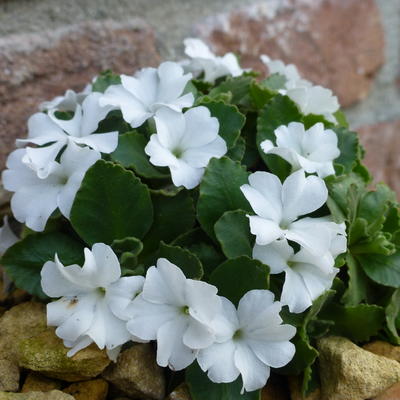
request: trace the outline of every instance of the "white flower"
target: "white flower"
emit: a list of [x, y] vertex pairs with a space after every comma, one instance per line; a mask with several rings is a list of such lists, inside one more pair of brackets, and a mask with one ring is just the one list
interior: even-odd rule
[[296, 67], [292, 64], [286, 65], [280, 60], [271, 60], [267, 55], [262, 55], [261, 59], [268, 68], [271, 74], [276, 73], [283, 75], [286, 79], [284, 87], [278, 91], [282, 94], [286, 95], [298, 105], [302, 113], [306, 115], [311, 114], [322, 115], [329, 121], [335, 123], [337, 122], [333, 114], [338, 110], [340, 106], [337, 97], [333, 95], [332, 91], [323, 87], [318, 85], [314, 85], [310, 82], [301, 78]]
[[62, 154], [59, 162], [51, 162], [47, 176], [43, 178], [38, 177], [36, 170], [22, 161], [26, 153], [26, 149], [17, 149], [9, 155], [7, 162], [7, 169], [2, 174], [2, 178], [5, 189], [14, 193], [11, 199], [11, 209], [16, 219], [20, 222], [24, 223], [33, 230], [38, 231], [43, 230], [49, 217], [58, 207], [63, 215], [68, 218], [76, 193], [80, 186], [87, 169], [93, 165], [100, 157], [100, 153], [88, 148], [82, 148], [71, 142]]
[[0, 256], [4, 254], [7, 249], [13, 245], [19, 240], [18, 238], [11, 229], [8, 222], [8, 218], [6, 215], [3, 219], [3, 225], [0, 229]]
[[183, 186], [188, 189], [192, 189], [199, 184], [204, 173], [205, 168], [212, 157], [221, 158], [227, 151], [227, 147], [225, 141], [218, 135], [219, 127], [219, 123], [217, 118], [211, 117], [210, 112], [206, 107], [201, 106], [190, 109], [183, 114], [165, 108], [158, 111], [155, 117], [157, 133], [152, 135], [149, 142], [145, 148], [146, 154], [150, 156], [150, 161], [153, 165], [160, 166], [166, 166], [170, 168], [172, 180], [175, 186]]
[[144, 68], [137, 72], [134, 77], [121, 75], [121, 85], [111, 85], [100, 99], [100, 104], [104, 106], [109, 105], [120, 108], [125, 121], [135, 128], [143, 124], [146, 120], [150, 118], [161, 108], [166, 107], [179, 112], [186, 107], [192, 107], [194, 99], [192, 92], [182, 95], [186, 85], [193, 75], [189, 74], [185, 74], [182, 68], [179, 64], [172, 62], [164, 62], [157, 68]]
[[233, 53], [228, 53], [221, 57], [219, 57], [212, 53], [207, 45], [199, 39], [191, 38], [184, 39], [185, 49], [185, 54], [191, 58], [190, 62], [183, 63], [185, 69], [192, 72], [197, 76], [204, 72], [204, 81], [214, 83], [216, 79], [225, 76], [230, 75], [234, 77], [242, 75], [244, 71], [239, 65], [237, 58]]
[[51, 109], [48, 114], [41, 113], [37, 113], [30, 117], [28, 121], [28, 138], [16, 140], [18, 144], [23, 144], [29, 142], [41, 146], [49, 144], [48, 146], [33, 148], [28, 147], [23, 161], [28, 164], [32, 164], [37, 170], [38, 175], [42, 178], [46, 177], [49, 171], [49, 167], [56, 158], [62, 148], [69, 143], [73, 142], [79, 144], [88, 146], [97, 151], [104, 153], [111, 153], [116, 149], [118, 142], [118, 131], [104, 133], [94, 134], [98, 127], [99, 122], [103, 120], [111, 109], [110, 107], [101, 107], [99, 104], [99, 97], [103, 94], [99, 93], [92, 93], [86, 97], [81, 106], [77, 104], [73, 118], [69, 120], [61, 120], [56, 117], [57, 110]]
[[266, 245], [278, 239], [286, 238], [299, 244], [315, 255], [324, 255], [329, 249], [331, 242], [331, 231], [327, 225], [325, 219], [305, 217], [299, 218], [320, 208], [327, 200], [328, 192], [324, 181], [315, 175], [306, 177], [302, 169], [290, 175], [282, 185], [277, 176], [270, 173], [258, 171], [249, 176], [249, 184], [241, 185], [241, 190], [257, 215], [249, 216], [251, 233], [256, 235], [256, 243], [260, 245]]
[[270, 267], [270, 274], [278, 274], [285, 271], [285, 279], [281, 296], [281, 302], [289, 307], [290, 312], [295, 313], [300, 313], [306, 310], [313, 302], [318, 297], [332, 286], [332, 282], [338, 271], [334, 266], [334, 262], [331, 254], [327, 254], [323, 256], [315, 256], [302, 247], [296, 254], [286, 239], [282, 239], [265, 246], [255, 245], [253, 249], [253, 258], [258, 259]]
[[144, 278], [139, 276], [121, 278], [121, 271], [118, 259], [110, 247], [102, 243], [95, 243], [91, 250], [85, 247], [85, 262], [82, 268], [76, 264], [64, 267], [56, 254], [55, 261], [49, 261], [45, 263], [41, 272], [41, 282], [44, 293], [53, 298], [61, 297], [60, 299], [47, 305], [47, 316], [48, 326], [57, 326], [56, 333], [63, 340], [66, 347], [72, 347], [67, 356], [72, 356], [78, 351], [94, 342], [101, 349], [106, 348], [110, 358], [115, 359], [121, 345], [130, 340], [131, 336], [127, 330], [124, 318], [126, 308], [132, 300], [142, 289]]
[[323, 123], [317, 123], [306, 131], [303, 124], [298, 122], [292, 122], [287, 126], [282, 125], [274, 131], [276, 138], [276, 148], [270, 139], [263, 141], [260, 145], [263, 150], [266, 154], [277, 154], [291, 164], [294, 170], [303, 169], [308, 173], [315, 173], [322, 178], [335, 173], [332, 161], [340, 155], [340, 151], [338, 148], [338, 141], [336, 133], [329, 129], [325, 130]]
[[212, 322], [217, 334], [215, 343], [206, 349], [200, 350], [197, 360], [201, 368], [208, 373], [210, 380], [217, 383], [225, 383], [235, 381], [240, 374], [244, 385], [242, 391], [252, 391], [262, 388], [266, 383], [270, 374], [270, 367], [279, 368], [289, 363], [295, 353], [295, 347], [289, 340], [295, 335], [296, 329], [290, 325], [283, 325], [279, 315], [282, 305], [278, 302], [274, 302], [274, 294], [267, 290], [251, 290], [244, 295], [239, 303], [237, 311], [234, 306], [229, 300], [222, 298], [222, 304], [223, 312]]
[[220, 310], [221, 304], [220, 299], [217, 295], [217, 289], [213, 286], [201, 281], [187, 279], [179, 268], [163, 258], [157, 260], [157, 267], [153, 266], [148, 269], [142, 293], [135, 299], [129, 308], [131, 315], [131, 320], [127, 322], [127, 327], [131, 334], [143, 340], [157, 340], [157, 363], [164, 367], [168, 366], [174, 370], [181, 370], [191, 364], [195, 359], [198, 350], [210, 346], [214, 341], [214, 333], [210, 326], [211, 322]]
[[289, 89], [299, 87], [308, 87], [312, 86], [311, 82], [301, 78], [297, 68], [294, 64], [290, 64], [286, 65], [280, 60], [272, 60], [266, 55], [261, 55], [260, 57], [262, 61], [268, 68], [270, 74], [279, 74], [285, 77], [286, 79], [285, 85], [284, 89]]
[[88, 84], [82, 92], [75, 92], [74, 90], [68, 89], [63, 96], [58, 96], [50, 101], [46, 101], [41, 103], [39, 107], [40, 111], [45, 111], [55, 109], [59, 111], [75, 111], [77, 104], [81, 105], [85, 99], [92, 91], [92, 84]]

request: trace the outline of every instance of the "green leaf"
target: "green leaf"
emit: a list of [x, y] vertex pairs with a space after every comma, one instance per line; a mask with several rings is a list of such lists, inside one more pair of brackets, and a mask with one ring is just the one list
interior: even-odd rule
[[88, 170], [74, 201], [71, 212], [71, 223], [78, 234], [89, 244], [100, 242], [110, 244], [115, 240], [133, 236], [141, 239], [149, 229], [153, 220], [153, 208], [148, 188], [131, 172], [126, 170], [120, 166], [100, 160]]
[[350, 253], [347, 253], [346, 258], [347, 267], [347, 271], [349, 278], [348, 285], [346, 290], [342, 298], [345, 305], [354, 306], [360, 303], [367, 298], [368, 279], [364, 272], [358, 263]]
[[366, 193], [361, 199], [358, 208], [358, 216], [367, 220], [370, 226], [369, 231], [371, 231], [371, 227], [372, 223], [375, 231], [382, 229], [385, 218], [390, 206], [394, 203], [396, 203], [396, 195], [386, 184], [381, 183], [376, 186], [375, 190], [372, 190]]
[[274, 91], [278, 91], [279, 89], [283, 89], [287, 80], [285, 76], [281, 74], [277, 73], [273, 73], [275, 74], [272, 74], [262, 81], [260, 83], [261, 86], [270, 90]]
[[325, 119], [322, 115], [309, 114], [304, 116], [303, 115], [302, 121], [304, 125], [306, 130], [307, 130], [313, 126], [318, 123], [322, 123], [326, 129], [332, 128], [335, 125]]
[[112, 160], [117, 161], [125, 167], [134, 169], [135, 173], [145, 178], [152, 179], [159, 179], [168, 178], [169, 174], [166, 172], [161, 172], [157, 169], [149, 162], [149, 158], [145, 153], [144, 149], [148, 142], [148, 139], [143, 135], [135, 131], [131, 131], [119, 136], [118, 146], [116, 150], [110, 155]]
[[104, 93], [107, 88], [112, 85], [116, 85], [121, 84], [121, 79], [119, 75], [115, 74], [110, 70], [105, 70], [107, 71], [104, 71], [97, 77], [92, 86], [92, 90], [93, 92], [97, 92]]
[[400, 288], [394, 291], [389, 303], [385, 309], [386, 321], [387, 326], [391, 336], [392, 341], [397, 345], [400, 345], [400, 333], [396, 326], [396, 319], [400, 317]]
[[349, 126], [345, 113], [340, 110], [338, 110], [333, 114], [337, 121], [338, 125], [344, 128], [348, 128]]
[[232, 94], [232, 98], [231, 102], [234, 104], [245, 104], [248, 102], [249, 92], [250, 85], [254, 78], [250, 76], [243, 75], [238, 77], [229, 77], [225, 80], [219, 85], [210, 91], [209, 95], [213, 97], [221, 93], [226, 93], [230, 92]]
[[144, 251], [146, 254], [157, 249], [161, 240], [166, 243], [171, 242], [180, 235], [186, 232], [192, 228], [195, 222], [195, 213], [193, 201], [188, 191], [181, 191], [172, 196], [157, 192], [152, 192], [151, 196], [154, 210], [154, 216], [153, 223], [149, 231], [146, 235], [143, 241], [145, 246]]
[[216, 223], [214, 229], [217, 238], [221, 246], [223, 252], [227, 258], [235, 258], [243, 255], [251, 257], [252, 255], [252, 250], [254, 242], [253, 237], [250, 232], [249, 220], [246, 216], [246, 212], [241, 210], [237, 210], [233, 211], [226, 211]]
[[357, 163], [361, 160], [362, 156], [362, 151], [358, 141], [357, 133], [350, 131], [345, 128], [336, 128], [332, 129], [336, 132], [338, 139], [338, 147], [340, 151], [340, 154], [338, 158], [334, 160], [334, 163], [343, 167], [343, 171], [342, 174], [346, 174], [352, 171]]
[[113, 110], [108, 113], [106, 118], [100, 122], [97, 129], [94, 133], [104, 133], [113, 131], [117, 131], [121, 134], [125, 133], [132, 130], [131, 126], [124, 120], [122, 114], [120, 110]]
[[279, 373], [286, 375], [298, 375], [302, 373], [306, 368], [312, 365], [315, 361], [319, 353], [309, 342], [308, 337], [298, 332], [294, 338], [290, 341], [296, 346], [296, 352], [293, 358], [289, 364], [282, 368], [278, 369]]
[[382, 285], [396, 288], [400, 288], [400, 251], [398, 251], [390, 256], [386, 256], [378, 254], [374, 254], [360, 255], [356, 257], [362, 267], [364, 271], [368, 276], [372, 280]]
[[210, 283], [216, 286], [219, 291], [219, 295], [226, 297], [237, 305], [244, 294], [245, 295], [249, 290], [258, 289], [268, 289], [269, 285], [269, 268], [259, 261], [246, 256], [242, 256], [237, 258], [228, 260], [223, 263], [214, 270], [210, 277]]
[[119, 254], [120, 253], [128, 252], [135, 256], [139, 255], [140, 253], [143, 249], [143, 243], [138, 239], [134, 237], [127, 237], [123, 239], [117, 239], [112, 242], [111, 246], [114, 251], [115, 252]]
[[176, 246], [168, 245], [161, 241], [159, 253], [159, 258], [165, 258], [180, 268], [183, 272], [187, 278], [194, 279], [200, 279], [203, 275], [203, 268], [201, 263], [197, 256], [186, 249]]
[[202, 227], [211, 238], [215, 239], [214, 226], [217, 221], [222, 215], [226, 211], [241, 209], [247, 211], [251, 211], [249, 204], [240, 190], [241, 185], [248, 183], [248, 173], [240, 164], [225, 157], [218, 159], [212, 159], [207, 167], [200, 186], [200, 193], [198, 201], [197, 211], [198, 219]]
[[38, 233], [29, 235], [9, 248], [3, 256], [1, 262], [7, 274], [12, 280], [18, 288], [22, 289], [33, 295], [44, 299], [46, 297], [41, 288], [41, 280], [40, 273], [43, 266], [46, 261], [54, 261], [56, 252], [63, 265], [82, 264], [83, 260], [83, 245], [69, 236], [59, 232], [51, 232], [47, 233]]
[[361, 342], [368, 341], [371, 336], [376, 336], [380, 329], [381, 329], [385, 319], [385, 313], [383, 308], [376, 305], [361, 304], [354, 306], [343, 306], [336, 304], [332, 304], [321, 313], [321, 318], [332, 320], [334, 323], [331, 328], [331, 334], [344, 336], [356, 342]]
[[230, 149], [228, 151], [226, 155], [228, 157], [234, 161], [238, 161], [238, 162], [242, 161], [246, 151], [246, 141], [244, 137], [239, 137], [234, 146]]
[[287, 162], [281, 158], [275, 155], [268, 155], [264, 153], [260, 146], [261, 142], [268, 139], [275, 143], [276, 139], [274, 132], [276, 128], [282, 125], [287, 125], [291, 122], [296, 121], [301, 121], [302, 117], [295, 103], [286, 96], [277, 95], [260, 111], [257, 123], [257, 132], [256, 141], [258, 150], [260, 155], [270, 170], [282, 179], [289, 175], [291, 168]]
[[222, 263], [225, 258], [221, 252], [217, 250], [209, 237], [202, 229], [198, 227], [181, 235], [174, 240], [172, 244], [186, 248], [197, 256], [200, 260], [203, 266], [204, 274], [207, 279], [210, 274], [216, 267]]
[[253, 81], [250, 86], [250, 97], [253, 105], [256, 109], [260, 109], [264, 107], [276, 94], [276, 92], [266, 87], [262, 86], [262, 82], [260, 83]]
[[261, 400], [261, 396], [260, 391], [247, 392], [242, 395], [240, 394], [242, 386], [242, 383], [240, 378], [231, 383], [216, 384], [210, 381], [207, 376], [200, 368], [197, 363], [194, 363], [186, 369], [186, 382], [193, 400]]
[[212, 116], [217, 118], [219, 122], [220, 126], [219, 130], [219, 134], [225, 141], [227, 145], [228, 149], [232, 148], [235, 144], [237, 140], [240, 135], [240, 132], [245, 122], [245, 116], [241, 114], [236, 106], [232, 105], [225, 104], [222, 102], [206, 102], [201, 105], [207, 107], [210, 111]]

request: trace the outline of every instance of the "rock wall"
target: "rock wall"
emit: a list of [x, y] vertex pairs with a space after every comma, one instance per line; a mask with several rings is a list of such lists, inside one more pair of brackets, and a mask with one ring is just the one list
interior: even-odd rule
[[67, 88], [80, 89], [99, 71], [110, 68], [118, 72], [131, 73], [139, 67], [156, 64], [163, 59], [178, 59], [182, 57], [182, 39], [189, 36], [198, 36], [208, 42], [216, 52], [234, 51], [240, 55], [243, 65], [262, 69], [257, 57], [261, 52], [297, 64], [305, 77], [333, 89], [339, 97], [353, 128], [361, 128], [361, 138], [367, 149], [367, 164], [376, 171], [377, 177], [394, 185], [400, 194], [400, 184], [396, 182], [400, 176], [399, 150], [400, 96], [400, 2], [396, 0], [89, 0], [77, 0], [1, 0], [0, 8], [0, 168], [3, 168], [6, 155], [12, 149], [15, 138], [25, 135], [27, 117], [35, 111], [39, 103], [64, 92]]

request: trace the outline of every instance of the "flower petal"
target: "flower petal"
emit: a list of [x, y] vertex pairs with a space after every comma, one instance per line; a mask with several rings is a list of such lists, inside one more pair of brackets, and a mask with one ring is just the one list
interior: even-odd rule
[[270, 373], [270, 367], [266, 365], [260, 361], [249, 347], [245, 344], [238, 344], [234, 355], [235, 365], [240, 372], [242, 376], [243, 383], [242, 394], [244, 390], [248, 391], [248, 392], [260, 389], [265, 385], [269, 377]]
[[184, 74], [183, 68], [178, 64], [174, 62], [167, 61], [160, 64], [158, 68], [159, 85], [158, 89], [157, 98], [157, 102], [164, 103], [169, 103], [173, 101], [179, 97], [182, 93], [188, 81], [192, 78], [192, 74]]
[[172, 306], [163, 304], [157, 304], [151, 303], [143, 299], [142, 294], [135, 298], [133, 302], [129, 305], [126, 311], [130, 318], [127, 324], [127, 328], [131, 334], [143, 340], [153, 340], [157, 338], [157, 332], [160, 327], [167, 322], [175, 320], [179, 315], [178, 309]]
[[326, 186], [323, 180], [315, 176], [311, 176], [305, 177], [305, 174], [303, 170], [299, 170], [288, 177], [283, 184], [282, 191], [283, 213], [283, 219], [288, 222], [291, 222], [295, 220], [300, 216], [308, 214], [320, 208], [327, 201], [328, 193]]
[[282, 204], [281, 199], [282, 185], [278, 177], [270, 173], [258, 171], [249, 176], [249, 185], [242, 185], [240, 189], [252, 207], [255, 213], [260, 216], [275, 221], [280, 221], [282, 212]]
[[121, 85], [113, 85], [106, 89], [104, 95], [99, 100], [99, 104], [102, 106], [114, 106], [120, 108], [124, 119], [127, 122], [134, 128], [141, 126], [145, 121], [153, 115], [140, 101]]
[[110, 285], [107, 289], [106, 294], [107, 303], [113, 313], [121, 319], [129, 319], [128, 310], [127, 312], [128, 307], [136, 297], [136, 296], [140, 294], [143, 288], [145, 278], [141, 276], [131, 276], [127, 277], [123, 277], [119, 279], [115, 282]]
[[256, 243], [259, 245], [266, 245], [282, 237], [283, 235], [283, 231], [276, 222], [272, 221], [256, 216], [248, 216], [250, 223], [250, 229], [252, 234], [256, 236]]
[[304, 247], [310, 252], [315, 255], [323, 256], [328, 252], [331, 244], [331, 234], [328, 228], [323, 223], [319, 223], [318, 218], [312, 218], [306, 217], [292, 223], [285, 232], [285, 237], [289, 240], [291, 240], [299, 244]]
[[134, 77], [129, 76], [125, 75], [121, 75], [122, 86], [134, 96], [145, 108], [149, 110], [149, 107], [157, 101], [157, 93], [159, 86], [159, 78], [157, 73], [157, 69], [150, 67], [146, 68], [143, 68], [136, 73]]
[[218, 119], [212, 116], [208, 108], [203, 106], [199, 106], [190, 109], [183, 114], [185, 119], [185, 134], [181, 143], [184, 148], [202, 147], [212, 142], [217, 138], [220, 125]]
[[211, 158], [220, 158], [227, 153], [227, 146], [225, 140], [217, 136], [215, 140], [203, 146], [199, 147], [191, 148], [185, 151], [182, 155], [182, 160], [191, 166], [197, 168], [203, 168], [207, 166]]
[[195, 359], [197, 354], [196, 350], [191, 349], [184, 345], [182, 338], [187, 326], [186, 318], [182, 317], [166, 323], [160, 327], [157, 333], [157, 364], [163, 367], [169, 366], [169, 368], [175, 371], [182, 370], [191, 364]]
[[289, 306], [290, 312], [295, 313], [300, 313], [306, 310], [312, 304], [312, 300], [302, 277], [295, 269], [288, 268], [285, 272], [285, 279], [284, 284], [282, 289], [281, 300], [282, 303]]
[[194, 188], [199, 185], [204, 174], [204, 168], [196, 168], [192, 167], [182, 160], [178, 160], [177, 165], [170, 166], [171, 177], [173, 184], [177, 187], [182, 186], [189, 190]]
[[238, 369], [236, 368], [234, 360], [235, 346], [233, 340], [229, 340], [223, 343], [217, 343], [205, 349], [200, 350], [197, 359], [199, 365], [204, 372], [208, 371], [208, 376], [211, 381], [217, 383], [228, 383], [236, 380], [240, 373]]
[[276, 342], [258, 341], [253, 340], [248, 342], [248, 344], [251, 349], [261, 362], [271, 367], [276, 368], [280, 368], [288, 364], [292, 359], [295, 353], [296, 349], [292, 343], [288, 341], [278, 341]]
[[186, 306], [185, 295], [186, 278], [181, 269], [164, 258], [159, 258], [157, 261], [157, 267], [150, 267], [147, 272], [143, 290], [143, 298], [152, 303], [172, 305], [178, 307]]
[[184, 114], [174, 111], [169, 108], [164, 107], [158, 110], [154, 118], [156, 125], [157, 133], [160, 144], [164, 147], [172, 151], [178, 150], [178, 149], [182, 151], [181, 144], [182, 139], [185, 133], [185, 119]]
[[254, 245], [252, 254], [253, 258], [259, 260], [270, 267], [270, 274], [277, 274], [283, 272], [288, 266], [288, 262], [291, 258], [293, 256], [294, 252], [292, 248], [285, 239], [281, 239], [273, 242], [267, 245], [262, 246], [257, 244]]
[[93, 321], [96, 309], [96, 304], [98, 300], [98, 295], [94, 291], [85, 295], [80, 296], [77, 298], [71, 299], [70, 307], [74, 309], [73, 313], [55, 330], [57, 336], [65, 340], [72, 341], [76, 341], [78, 337], [85, 334], [90, 327]]
[[100, 121], [104, 120], [109, 112], [115, 107], [111, 106], [100, 106], [99, 99], [104, 95], [101, 93], [95, 92], [88, 95], [85, 99], [82, 104], [82, 118], [80, 132], [80, 136], [83, 137], [87, 136], [91, 134], [97, 130]]
[[62, 274], [64, 267], [60, 262], [47, 261], [44, 265], [41, 271], [41, 285], [44, 293], [51, 297], [55, 298], [65, 296], [76, 296], [85, 293], [87, 290], [83, 287], [68, 279], [69, 274]]
[[74, 141], [80, 144], [84, 144], [97, 151], [107, 154], [111, 153], [117, 148], [118, 144], [118, 135], [119, 135], [117, 131], [112, 132], [97, 134], [93, 134], [79, 138], [75, 139]]

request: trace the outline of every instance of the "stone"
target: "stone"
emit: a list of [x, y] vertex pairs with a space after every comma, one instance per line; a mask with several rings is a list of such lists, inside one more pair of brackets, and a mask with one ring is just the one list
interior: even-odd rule
[[271, 374], [270, 378], [269, 378], [265, 387], [261, 391], [261, 400], [290, 400], [289, 393], [287, 389], [287, 382], [284, 377], [273, 374]]
[[389, 185], [397, 194], [400, 199], [400, 159], [398, 156], [398, 150], [400, 147], [400, 120], [397, 121], [387, 122], [361, 127], [358, 131], [361, 144], [365, 147], [366, 153], [364, 162], [371, 171], [376, 182], [382, 181]]
[[157, 365], [154, 352], [151, 344], [135, 344], [120, 354], [115, 364], [111, 364], [104, 372], [102, 376], [108, 381], [114, 385], [129, 397], [143, 397], [158, 400], [162, 400], [165, 395], [165, 379], [162, 368]]
[[172, 391], [166, 399], [167, 400], [191, 400], [191, 396], [188, 388], [186, 384], [182, 383]]
[[22, 387], [21, 392], [23, 393], [35, 391], [46, 392], [53, 390], [60, 389], [62, 385], [60, 381], [48, 378], [38, 373], [30, 371], [27, 376]]
[[380, 355], [397, 361], [400, 362], [400, 346], [393, 345], [387, 342], [377, 340], [377, 341], [372, 342], [367, 344], [363, 346], [364, 349], [378, 355]]
[[70, 395], [57, 390], [46, 392], [40, 392], [18, 393], [12, 393], [0, 392], [0, 400], [74, 400], [74, 398]]
[[398, 382], [382, 393], [372, 399], [373, 400], [399, 400], [400, 398], [400, 382]]
[[4, 314], [0, 319], [0, 358], [16, 361], [16, 347], [20, 341], [31, 337], [43, 332], [46, 328], [46, 318], [45, 307], [43, 304], [34, 302], [26, 302], [13, 307]]
[[4, 359], [0, 359], [0, 391], [8, 391], [13, 392], [18, 390], [19, 388], [20, 372], [17, 364], [13, 361], [8, 360]]
[[376, 396], [388, 388], [395, 383], [400, 381], [400, 364], [396, 361], [380, 356], [376, 355], [357, 346], [346, 338], [338, 337], [326, 337], [318, 341], [319, 358], [321, 385], [322, 400], [364, 400]]
[[75, 383], [72, 384], [62, 391], [73, 396], [77, 400], [105, 400], [107, 396], [108, 392], [108, 384], [104, 379], [99, 379]]
[[273, 58], [281, 59], [287, 63], [295, 63], [305, 78], [332, 89], [338, 96], [342, 106], [348, 106], [359, 101], [367, 96], [375, 73], [384, 62], [384, 35], [379, 12], [374, 0], [287, 0], [283, 1], [258, 2], [238, 8], [228, 13], [210, 17], [194, 26], [194, 33], [202, 38], [211, 45], [213, 50], [220, 54], [230, 51], [237, 53], [244, 67], [252, 67], [264, 72], [265, 68], [259, 59], [259, 54], [266, 54]]
[[318, 388], [314, 390], [309, 394], [305, 397], [302, 396], [301, 389], [301, 381], [299, 377], [297, 376], [290, 376], [288, 379], [289, 386], [290, 392], [290, 399], [293, 400], [320, 400], [321, 398], [321, 392], [320, 388]]
[[105, 351], [100, 349], [94, 344], [80, 351], [72, 357], [67, 356], [68, 349], [63, 344], [62, 340], [55, 335], [53, 328], [49, 328], [38, 335], [20, 342], [18, 348], [18, 360], [20, 367], [32, 370], [40, 373], [51, 378], [59, 379], [70, 382], [85, 380], [98, 376], [111, 363]]
[[137, 19], [124, 22], [107, 20], [101, 21], [91, 21], [54, 30], [10, 35], [0, 38], [0, 141], [2, 145], [0, 151], [0, 170], [4, 168], [6, 155], [15, 147], [15, 139], [26, 135], [26, 119], [37, 110], [39, 103], [62, 94], [69, 88], [80, 91], [97, 75], [103, 70], [111, 69], [118, 73], [131, 74], [140, 67], [157, 65], [160, 59], [153, 30], [149, 26]]

